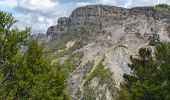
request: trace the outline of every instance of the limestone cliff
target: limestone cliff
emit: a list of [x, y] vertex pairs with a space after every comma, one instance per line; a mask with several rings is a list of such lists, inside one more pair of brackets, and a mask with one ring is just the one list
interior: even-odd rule
[[[70, 74], [68, 78], [68, 90], [71, 95], [73, 100], [115, 100], [115, 95], [116, 87], [119, 87], [120, 82], [124, 80], [122, 77], [123, 73], [130, 73], [130, 70], [126, 64], [130, 63], [129, 59], [130, 55], [136, 55], [139, 48], [146, 46], [153, 45], [156, 40], [159, 39], [165, 41], [169, 41], [170, 27], [170, 17], [169, 13], [164, 13], [160, 12], [160, 8], [154, 7], [137, 7], [128, 9], [119, 7], [104, 5], [90, 5], [75, 9], [69, 17], [62, 17], [58, 19], [58, 24], [49, 28], [47, 32], [46, 37], [48, 37], [48, 41], [45, 43], [48, 47], [53, 49], [53, 52], [59, 52], [56, 50], [64, 51], [68, 52], [64, 54], [57, 58], [54, 57], [54, 61], [59, 60], [63, 63], [74, 54], [83, 53], [83, 57], [74, 59], [77, 63], [74, 70]], [[108, 73], [113, 73], [110, 76], [104, 77], [103, 73], [99, 73], [102, 70], [106, 70], [102, 72]], [[100, 69], [98, 73], [96, 71], [101, 62], [104, 69]]]

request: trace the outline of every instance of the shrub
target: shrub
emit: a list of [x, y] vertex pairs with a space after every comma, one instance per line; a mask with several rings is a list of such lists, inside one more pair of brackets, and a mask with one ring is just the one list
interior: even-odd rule
[[114, 74], [107, 69], [105, 69], [103, 64], [101, 63], [99, 63], [99, 66], [98, 64], [95, 70], [94, 70], [86, 80], [85, 85], [88, 85], [91, 80], [95, 77], [100, 77], [100, 80], [104, 80], [104, 79], [112, 76]]

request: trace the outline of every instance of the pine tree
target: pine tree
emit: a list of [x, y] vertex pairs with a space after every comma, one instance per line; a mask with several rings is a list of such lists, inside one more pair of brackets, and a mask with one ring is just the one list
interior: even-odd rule
[[50, 58], [43, 56], [43, 47], [39, 45], [36, 41], [32, 41], [29, 46], [28, 48], [28, 52], [26, 56], [26, 59], [22, 67], [17, 70], [16, 75], [20, 83], [16, 84], [19, 86], [19, 91], [16, 96], [16, 97], [21, 98], [40, 99], [59, 99], [63, 100], [65, 98], [69, 98], [67, 94], [66, 93], [66, 81], [63, 73], [60, 66], [51, 65], [50, 60]]
[[[63, 100], [67, 100], [70, 98], [69, 97], [66, 91], [66, 79], [63, 70], [62, 70], [60, 65], [53, 65], [52, 66], [50, 57], [44, 56], [43, 51], [43, 46], [39, 45], [36, 39], [30, 39], [30, 28], [26, 28], [25, 30], [20, 30], [16, 27], [12, 27], [16, 22], [16, 21], [12, 16], [12, 15], [4, 12], [0, 12], [0, 99], [7, 99], [11, 100], [12, 99], [16, 100], [25, 99], [34, 99], [38, 100], [47, 99]], [[22, 50], [23, 48], [24, 46], [24, 50]]]
[[170, 100], [170, 80], [169, 82], [170, 76], [170, 43], [160, 43], [156, 45], [154, 56], [152, 53], [149, 49], [140, 49], [139, 52], [139, 56], [136, 58], [131, 57], [131, 64], [129, 64], [129, 66], [131, 69], [132, 70], [130, 75], [128, 74], [124, 74], [124, 81], [122, 84], [118, 93], [117, 99], [120, 100]]

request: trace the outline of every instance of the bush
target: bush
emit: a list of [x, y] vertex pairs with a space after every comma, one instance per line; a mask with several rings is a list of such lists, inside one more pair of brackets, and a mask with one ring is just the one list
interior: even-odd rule
[[160, 13], [164, 15], [166, 15], [170, 13], [170, 6], [166, 4], [159, 4], [155, 6], [154, 9]]
[[79, 60], [83, 57], [83, 53], [81, 52], [77, 53], [75, 53], [70, 55], [70, 57], [66, 59], [64, 65], [63, 63], [63, 68], [67, 71], [65, 71], [67, 75], [68, 76], [72, 71], [76, 69], [76, 68], [81, 62], [81, 60]]
[[54, 57], [57, 58], [64, 57], [62, 56], [67, 55], [72, 52], [69, 50], [61, 50], [63, 51], [58, 51], [55, 55]]
[[69, 48], [70, 51], [74, 51], [83, 47], [83, 42], [81, 41], [77, 41], [73, 46]]
[[101, 63], [99, 63], [99, 66], [98, 64], [95, 70], [94, 70], [86, 80], [85, 85], [88, 85], [91, 80], [95, 77], [100, 77], [100, 80], [104, 80], [104, 79], [112, 76], [114, 74], [107, 69], [105, 69], [103, 64]]

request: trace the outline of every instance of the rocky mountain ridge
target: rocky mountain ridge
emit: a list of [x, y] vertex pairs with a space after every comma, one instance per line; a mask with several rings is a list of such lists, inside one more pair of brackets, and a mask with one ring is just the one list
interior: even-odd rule
[[[69, 17], [63, 17], [59, 18], [57, 25], [49, 27], [46, 35], [40, 37], [39, 39], [43, 44], [52, 49], [53, 55], [58, 55], [55, 57], [53, 62], [58, 61], [63, 64], [68, 62], [68, 58], [70, 62], [71, 61], [76, 62], [75, 68], [70, 72], [68, 79], [68, 89], [71, 96], [73, 100], [115, 100], [115, 95], [116, 87], [119, 87], [120, 83], [124, 79], [122, 77], [124, 73], [130, 73], [130, 69], [128, 67], [129, 59], [130, 55], [137, 55], [138, 49], [142, 47], [147, 47], [154, 44], [158, 40], [165, 41], [169, 41], [170, 27], [170, 13], [165, 12], [161, 9], [169, 9], [167, 5], [161, 5], [150, 7], [137, 7], [128, 9], [119, 7], [104, 5], [87, 5], [89, 6], [80, 7], [74, 10]], [[82, 54], [81, 56], [71, 56], [74, 55], [79, 55]]]

